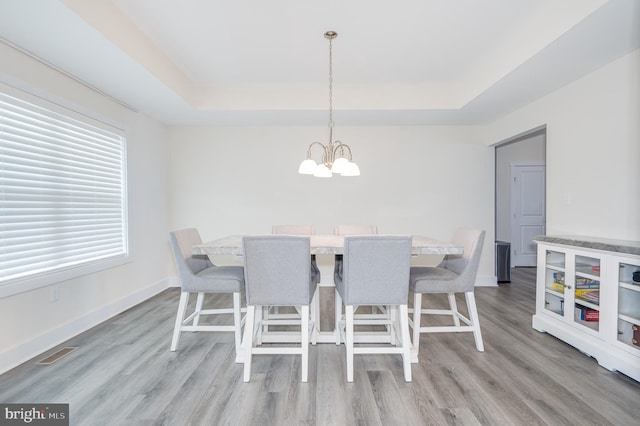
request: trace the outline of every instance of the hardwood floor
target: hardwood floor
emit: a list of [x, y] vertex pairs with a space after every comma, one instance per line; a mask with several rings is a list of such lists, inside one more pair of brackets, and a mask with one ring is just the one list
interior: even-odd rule
[[[426, 425], [636, 425], [640, 416], [640, 382], [598, 366], [596, 361], [552, 336], [532, 330], [531, 319], [534, 309], [535, 269], [522, 268], [513, 270], [511, 283], [495, 288], [477, 288], [476, 295], [485, 346], [484, 354], [476, 351], [471, 333], [422, 335], [419, 364], [412, 365], [413, 381], [407, 384], [403, 378], [401, 359], [398, 355], [360, 355], [355, 358], [353, 383], [346, 383], [345, 347], [321, 343], [310, 349], [309, 383], [300, 383], [300, 356], [255, 356], [250, 384], [242, 382], [242, 365], [234, 363], [232, 333], [184, 333], [177, 352], [169, 352], [172, 327], [178, 301], [178, 289], [171, 289], [59, 346], [79, 346], [77, 350], [49, 366], [34, 364], [55, 349], [0, 376], [0, 402], [69, 403], [71, 425], [143, 425], [228, 424], [251, 425]], [[206, 303], [218, 306], [223, 300], [213, 297]]]

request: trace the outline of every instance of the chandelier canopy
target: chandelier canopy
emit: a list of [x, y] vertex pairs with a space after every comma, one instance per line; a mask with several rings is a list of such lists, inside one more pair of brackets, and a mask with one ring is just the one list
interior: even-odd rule
[[[333, 93], [332, 48], [332, 40], [337, 37], [337, 33], [333, 31], [327, 31], [324, 35], [329, 41], [329, 141], [327, 145], [317, 142], [312, 142], [308, 147], [306, 159], [300, 165], [298, 173], [312, 175], [318, 177], [331, 177], [334, 173], [343, 176], [359, 176], [360, 172], [359, 167], [352, 160], [352, 154], [351, 149], [348, 145], [338, 141], [333, 142], [333, 104], [332, 97]], [[315, 145], [322, 149], [322, 158], [320, 163], [316, 163], [312, 158], [312, 149]]]

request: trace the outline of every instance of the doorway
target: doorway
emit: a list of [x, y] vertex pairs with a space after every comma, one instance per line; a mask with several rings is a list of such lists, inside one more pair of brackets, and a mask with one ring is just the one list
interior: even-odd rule
[[[502, 243], [507, 242], [510, 246], [511, 267], [535, 266], [535, 244], [532, 239], [536, 235], [544, 234], [546, 227], [545, 163], [546, 155], [546, 126], [541, 126], [495, 144], [495, 219], [496, 241]], [[514, 182], [512, 171], [517, 175]]]

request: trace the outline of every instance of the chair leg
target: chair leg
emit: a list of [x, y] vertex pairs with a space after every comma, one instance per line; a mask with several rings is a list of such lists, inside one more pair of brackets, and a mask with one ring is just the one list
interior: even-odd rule
[[243, 344], [245, 353], [244, 366], [244, 371], [243, 382], [249, 382], [251, 373], [252, 354], [254, 331], [253, 333], [254, 327], [255, 312], [256, 308], [255, 305], [248, 305], [247, 310], [245, 322], [245, 326], [244, 339]]
[[469, 313], [470, 319], [473, 325], [473, 332], [476, 345], [478, 352], [484, 352], [484, 347], [482, 339], [479, 321], [479, 318], [475, 301], [475, 296], [473, 292], [465, 292], [465, 297]]
[[407, 305], [399, 305], [399, 316], [401, 339], [403, 351], [402, 355], [403, 361], [404, 377], [406, 382], [411, 382], [412, 379], [411, 374], [411, 343], [409, 337], [408, 312], [408, 308]]
[[347, 382], [353, 382], [353, 378], [354, 350], [354, 307], [351, 305], [345, 305], [346, 325], [346, 339], [345, 344], [346, 348], [347, 368]]
[[301, 321], [301, 364], [302, 382], [308, 382], [308, 367], [309, 345], [309, 305], [303, 305], [301, 315], [302, 316]]
[[199, 322], [200, 314], [201, 311], [203, 306], [204, 297], [204, 293], [202, 292], [198, 292], [197, 295], [195, 313], [196, 311], [196, 314], [193, 320], [193, 326], [197, 326]]
[[336, 288], [335, 292], [335, 326], [334, 330], [336, 342], [336, 346], [341, 344], [341, 336], [340, 323], [342, 319], [342, 300]]
[[189, 299], [190, 293], [188, 292], [181, 292], [181, 293], [174, 329], [170, 350], [175, 351], [178, 345], [181, 331]]
[[241, 303], [241, 297], [240, 292], [233, 292], [233, 304], [234, 326], [235, 344], [236, 358], [241, 349], [242, 329]]
[[320, 310], [319, 297], [319, 291], [317, 286], [316, 289], [312, 297], [311, 308], [310, 312], [311, 316], [312, 324], [311, 337], [310, 337], [312, 346], [317, 344], [317, 338], [319, 330], [320, 323], [319, 322], [319, 314]]
[[397, 306], [393, 306], [387, 305], [386, 310], [387, 320], [389, 320], [390, 324], [387, 328], [389, 332], [390, 336], [390, 345], [396, 345], [397, 343], [396, 329], [394, 325], [398, 320], [398, 311]]
[[266, 306], [260, 306], [255, 308], [254, 315], [254, 319], [258, 325], [260, 325], [257, 329], [257, 333], [254, 337], [255, 343], [257, 345], [262, 345], [262, 337], [263, 333], [269, 330], [265, 330], [262, 326], [263, 320], [269, 319], [269, 315], [268, 310], [269, 312], [270, 307]]
[[448, 297], [450, 308], [451, 309], [454, 323], [455, 326], [460, 326], [460, 320], [458, 315], [458, 311], [457, 304], [455, 297], [455, 293], [448, 293]]
[[419, 351], [420, 341], [421, 315], [421, 311], [422, 293], [414, 293], [413, 316], [413, 338], [412, 347], [413, 357], [416, 361], [418, 356]]

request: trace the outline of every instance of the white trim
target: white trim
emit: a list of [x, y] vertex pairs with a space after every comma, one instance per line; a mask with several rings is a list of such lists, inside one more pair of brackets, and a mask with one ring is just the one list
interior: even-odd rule
[[57, 327], [18, 345], [12, 347], [0, 353], [0, 374], [5, 372], [45, 352], [71, 338], [135, 306], [167, 289], [172, 279], [165, 278], [121, 299], [97, 309], [71, 321]]
[[497, 276], [481, 275], [477, 275], [475, 283], [475, 287], [498, 287], [497, 280]]

